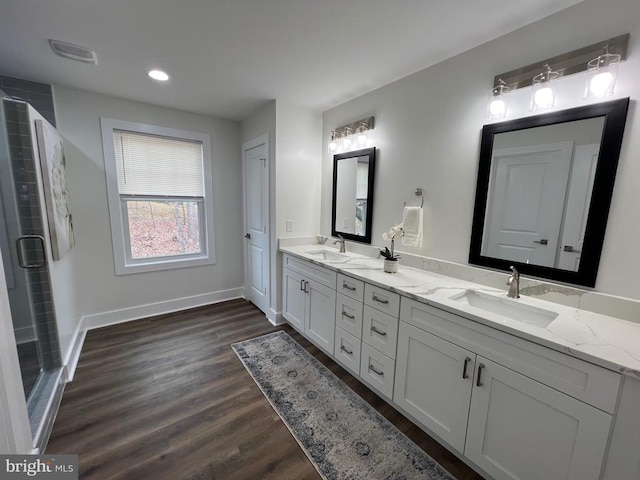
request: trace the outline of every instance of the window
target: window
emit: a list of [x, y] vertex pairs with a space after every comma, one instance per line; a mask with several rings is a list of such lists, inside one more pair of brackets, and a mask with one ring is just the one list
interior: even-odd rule
[[210, 141], [208, 135], [102, 118], [101, 122], [116, 275], [214, 263], [213, 238], [213, 212], [210, 167]]

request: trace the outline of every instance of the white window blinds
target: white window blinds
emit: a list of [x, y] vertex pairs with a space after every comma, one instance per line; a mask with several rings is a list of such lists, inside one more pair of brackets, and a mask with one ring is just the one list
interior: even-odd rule
[[119, 195], [137, 195], [187, 197], [204, 197], [202, 144], [199, 142], [114, 130], [114, 145]]

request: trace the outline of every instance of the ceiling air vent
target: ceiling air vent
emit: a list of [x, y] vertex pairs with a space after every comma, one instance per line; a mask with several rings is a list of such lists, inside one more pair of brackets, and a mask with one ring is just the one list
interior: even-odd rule
[[97, 57], [95, 52], [84, 47], [60, 41], [52, 39], [49, 39], [49, 43], [53, 51], [59, 56], [76, 61], [97, 65]]

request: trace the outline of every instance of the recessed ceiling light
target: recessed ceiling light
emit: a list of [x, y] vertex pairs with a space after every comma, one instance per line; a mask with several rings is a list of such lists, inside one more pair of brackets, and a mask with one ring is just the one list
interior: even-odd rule
[[152, 69], [154, 70], [149, 70], [147, 73], [149, 77], [155, 80], [164, 82], [168, 80], [169, 79], [169, 75], [165, 72], [161, 70], [157, 69]]

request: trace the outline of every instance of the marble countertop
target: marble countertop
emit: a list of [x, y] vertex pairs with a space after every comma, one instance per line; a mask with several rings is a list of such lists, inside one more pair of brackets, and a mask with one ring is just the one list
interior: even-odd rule
[[[383, 259], [369, 257], [349, 252], [342, 254], [347, 258], [326, 260], [308, 253], [322, 250], [338, 253], [337, 249], [319, 245], [280, 247], [280, 251], [393, 291], [399, 294], [488, 326], [629, 376], [640, 378], [640, 324], [588, 311], [574, 308], [534, 298], [523, 296], [516, 300], [507, 298], [505, 291], [435, 273], [400, 265], [397, 273], [391, 274], [383, 272]], [[509, 303], [517, 301], [517, 307], [533, 310], [543, 310], [558, 316], [545, 327], [523, 322], [461, 302], [455, 299], [470, 289], [488, 297]]]

